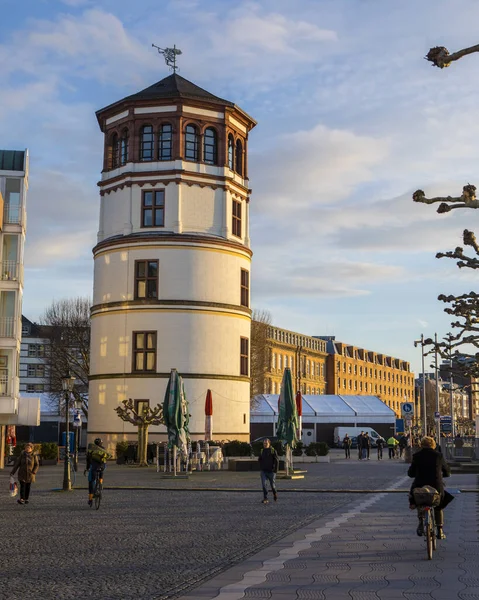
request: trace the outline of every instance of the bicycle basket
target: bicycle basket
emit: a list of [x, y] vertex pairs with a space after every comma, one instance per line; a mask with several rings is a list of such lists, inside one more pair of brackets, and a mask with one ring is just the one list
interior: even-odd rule
[[434, 488], [430, 486], [423, 486], [425, 487], [415, 488], [413, 491], [414, 501], [417, 506], [439, 506], [441, 498], [439, 492]]

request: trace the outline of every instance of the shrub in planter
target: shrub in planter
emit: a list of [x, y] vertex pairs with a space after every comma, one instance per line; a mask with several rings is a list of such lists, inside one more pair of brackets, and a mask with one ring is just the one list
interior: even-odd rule
[[329, 454], [329, 445], [325, 442], [313, 442], [308, 445], [306, 452], [307, 456], [325, 456]]
[[317, 456], [316, 444], [314, 443], [310, 443], [305, 449], [305, 455], [311, 457]]
[[305, 444], [301, 441], [298, 441], [296, 446], [292, 451], [293, 456], [298, 456], [298, 457], [303, 455], [304, 445]]
[[116, 457], [118, 458], [126, 456], [128, 449], [128, 441], [124, 440], [126, 441], [123, 441], [117, 442], [116, 447]]
[[[18, 443], [13, 450], [13, 456], [18, 457], [24, 449], [26, 443]], [[39, 455], [41, 454], [41, 445], [39, 444], [33, 444], [33, 453]]]
[[272, 446], [276, 451], [279, 457], [280, 456], [284, 456], [285, 452], [285, 448], [282, 443], [283, 442], [277, 441], [273, 443]]
[[319, 442], [318, 445], [318, 456], [327, 456], [329, 453], [329, 447], [327, 443], [325, 442]]
[[238, 456], [242, 456], [247, 457], [251, 456], [252, 452], [251, 444], [237, 440], [233, 440], [223, 445], [223, 453], [225, 457]]
[[51, 442], [43, 442], [41, 445], [41, 458], [44, 460], [57, 460], [58, 456], [58, 447], [57, 443]]

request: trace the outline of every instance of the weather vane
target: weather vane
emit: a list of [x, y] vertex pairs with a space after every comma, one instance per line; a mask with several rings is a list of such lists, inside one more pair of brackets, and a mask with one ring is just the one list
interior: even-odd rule
[[178, 68], [176, 64], [176, 56], [181, 55], [182, 51], [179, 49], [177, 49], [175, 45], [171, 48], [166, 48], [162, 49], [154, 44], [151, 46], [157, 48], [159, 54], [163, 54], [166, 64], [173, 70], [174, 74]]

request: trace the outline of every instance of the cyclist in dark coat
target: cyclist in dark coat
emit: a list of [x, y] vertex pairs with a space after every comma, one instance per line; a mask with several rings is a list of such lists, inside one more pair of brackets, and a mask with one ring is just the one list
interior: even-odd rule
[[[450, 469], [442, 454], [436, 451], [436, 442], [432, 437], [426, 436], [421, 439], [421, 450], [413, 455], [411, 464], [408, 470], [408, 477], [415, 477], [411, 487], [410, 498], [410, 504], [411, 508], [415, 507], [414, 502], [413, 489], [425, 486], [430, 486], [436, 489], [439, 493], [441, 497], [441, 502], [438, 507], [434, 508], [437, 531], [437, 536], [440, 540], [445, 538], [443, 531], [444, 520], [443, 509], [453, 498], [450, 494], [445, 491], [443, 477], [450, 477]], [[417, 535], [423, 535], [424, 531], [423, 522], [420, 515], [417, 531]]]

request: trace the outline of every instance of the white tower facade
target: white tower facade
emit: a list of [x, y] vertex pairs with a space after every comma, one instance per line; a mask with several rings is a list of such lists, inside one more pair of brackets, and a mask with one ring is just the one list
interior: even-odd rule
[[[216, 97], [174, 73], [147, 89], [98, 111], [97, 116], [104, 138], [104, 163], [100, 186], [101, 203], [98, 242], [94, 249], [94, 294], [92, 312], [89, 412], [89, 437], [103, 436], [111, 448], [118, 440], [135, 439], [136, 429], [118, 418], [114, 410], [126, 398], [155, 405], [162, 402], [171, 368], [176, 368], [184, 379], [186, 395], [190, 404], [190, 431], [193, 439], [204, 439], [206, 391], [212, 389], [214, 417], [213, 439], [248, 439], [250, 394], [249, 364], [251, 311], [250, 306], [250, 285], [249, 194], [247, 168], [248, 134], [256, 122], [233, 103]], [[166, 440], [164, 427], [150, 427], [150, 440]]]

